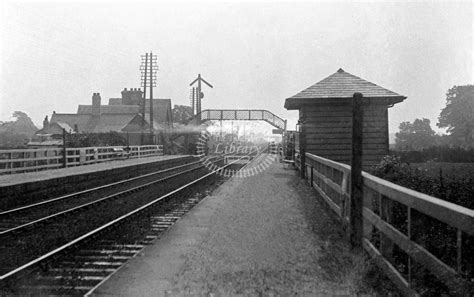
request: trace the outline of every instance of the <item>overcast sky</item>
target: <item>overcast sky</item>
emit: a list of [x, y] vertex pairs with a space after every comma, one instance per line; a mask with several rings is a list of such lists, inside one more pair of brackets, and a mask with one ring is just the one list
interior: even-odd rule
[[383, 2], [358, 3], [348, 2], [252, 3], [246, 2], [212, 3], [121, 3], [80, 3], [10, 2], [2, 1], [1, 6], [1, 49], [0, 120], [9, 120], [14, 110], [24, 111], [39, 125], [44, 117], [55, 111], [63, 113], [76, 113], [78, 104], [90, 104], [92, 93], [99, 92], [105, 102], [111, 97], [119, 97], [122, 88], [139, 87], [140, 81], [139, 67], [141, 54], [151, 51], [158, 56], [159, 70], [155, 98], [172, 98], [172, 104], [189, 104], [189, 83], [200, 73], [215, 89], [204, 89], [203, 108], [244, 108], [267, 109], [289, 120], [289, 129], [293, 129], [299, 113], [283, 109], [284, 100], [342, 68], [346, 71], [408, 97], [405, 101], [390, 109], [389, 116], [390, 133], [396, 132], [400, 122], [425, 117], [430, 119], [434, 129], [440, 111], [445, 105], [445, 93], [452, 85], [473, 84], [473, 6], [471, 1], [458, 3], [448, 2], [433, 3], [429, 2], [405, 3]]

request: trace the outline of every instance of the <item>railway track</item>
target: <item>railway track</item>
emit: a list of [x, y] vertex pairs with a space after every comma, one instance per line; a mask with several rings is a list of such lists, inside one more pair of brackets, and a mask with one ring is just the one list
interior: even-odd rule
[[27, 205], [14, 208], [0, 212], [0, 238], [7, 235], [19, 233], [27, 229], [70, 211], [87, 206], [88, 203], [92, 203], [100, 201], [100, 199], [117, 197], [122, 194], [149, 186], [155, 183], [159, 183], [174, 176], [202, 165], [201, 161], [196, 161], [191, 163], [181, 165], [161, 170], [94, 188]]
[[[50, 214], [32, 220], [25, 216], [13, 222], [13, 227], [3, 229], [0, 234], [2, 255], [17, 256], [23, 261], [6, 261], [9, 265], [2, 265], [0, 278], [4, 291], [22, 294], [54, 294], [83, 295], [93, 291], [95, 287], [105, 280], [145, 246], [157, 238], [165, 230], [198, 202], [199, 198], [188, 195], [188, 199], [183, 200], [178, 197], [194, 186], [214, 175], [217, 170], [208, 173], [203, 166], [192, 166], [177, 173], [122, 191]], [[52, 238], [66, 228], [70, 228], [73, 213], [75, 215], [73, 220], [76, 231], [59, 237], [61, 239], [54, 249], [37, 248], [29, 255], [26, 248], [18, 248], [18, 238], [25, 243], [22, 247], [33, 246], [32, 242], [40, 237]], [[29, 212], [36, 207], [49, 209], [48, 205], [54, 205], [60, 201], [68, 201], [70, 197], [81, 197], [90, 192], [89, 190], [75, 196], [45, 201], [32, 206], [6, 211], [5, 215], [10, 216], [14, 213]], [[119, 205], [120, 211], [112, 211], [114, 215], [108, 215], [108, 204], [104, 201], [113, 201], [114, 205]], [[121, 229], [118, 233], [112, 230], [133, 219], [134, 224], [129, 224], [130, 232]], [[137, 215], [146, 213], [154, 209], [155, 214], [144, 219]], [[170, 181], [179, 177], [182, 181], [172, 186]], [[37, 225], [48, 230], [38, 234]], [[162, 205], [172, 197], [176, 197], [169, 204]], [[77, 219], [79, 212], [87, 218]], [[76, 227], [84, 225], [85, 220], [89, 228]], [[159, 190], [152, 186], [160, 184]], [[232, 164], [219, 167], [222, 169]], [[168, 174], [174, 169], [170, 167]], [[160, 204], [159, 210], [155, 209]], [[222, 158], [214, 160], [222, 161]]]

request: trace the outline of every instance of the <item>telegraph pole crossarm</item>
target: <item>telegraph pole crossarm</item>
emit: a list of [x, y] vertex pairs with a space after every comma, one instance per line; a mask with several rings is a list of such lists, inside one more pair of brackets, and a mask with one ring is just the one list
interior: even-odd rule
[[201, 114], [200, 116], [201, 110], [201, 100], [204, 96], [204, 95], [201, 90], [201, 83], [203, 82], [208, 86], [211, 88], [213, 88], [213, 86], [202, 78], [200, 73], [199, 75], [198, 73], [198, 77], [190, 83], [190, 86], [193, 86], [197, 81], [197, 92], [196, 90], [197, 95], [195, 99], [196, 111], [197, 117], [199, 122], [201, 119]]
[[142, 73], [143, 95], [142, 101], [141, 104], [142, 104], [140, 112], [142, 113], [141, 132], [141, 137], [140, 142], [142, 146], [144, 143], [145, 121], [146, 121], [145, 117], [146, 105], [146, 89], [147, 83], [148, 57], [148, 53], [146, 53], [145, 58], [146, 59], [141, 61], [145, 63], [144, 67], [143, 68], [143, 63], [140, 67], [140, 69]]

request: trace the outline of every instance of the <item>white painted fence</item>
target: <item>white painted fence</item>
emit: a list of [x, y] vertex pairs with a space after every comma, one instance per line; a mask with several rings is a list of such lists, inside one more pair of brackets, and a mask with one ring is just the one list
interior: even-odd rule
[[[363, 247], [376, 261], [386, 274], [402, 291], [405, 295], [412, 296], [419, 294], [413, 289], [413, 270], [416, 264], [426, 269], [447, 287], [450, 295], [469, 296], [473, 291], [473, 283], [468, 274], [469, 257], [472, 257], [472, 241], [474, 234], [474, 210], [463, 207], [434, 197], [411, 190], [363, 172], [364, 188], [364, 203], [363, 212], [364, 228]], [[306, 152], [306, 177], [311, 186], [315, 188], [335, 213], [341, 218], [341, 222], [346, 226], [349, 220], [350, 186], [350, 166], [329, 160]], [[433, 218], [451, 230], [453, 239], [450, 245], [455, 247], [451, 263], [447, 263], [436, 256], [419, 241], [413, 238], [413, 221], [418, 220], [418, 233], [427, 232], [427, 226], [423, 224], [420, 231], [419, 223], [424, 222], [422, 216]], [[403, 228], [395, 226], [391, 212], [394, 203], [398, 203], [403, 210], [406, 218]], [[406, 262], [402, 269], [393, 263], [391, 256], [394, 245], [408, 255]], [[468, 256], [462, 254], [470, 249]]]
[[[63, 148], [45, 148], [43, 149], [29, 149], [7, 150], [0, 150], [0, 175], [44, 170], [63, 167]], [[145, 145], [143, 146], [129, 146], [130, 150], [128, 154], [122, 146], [95, 147], [75, 148], [67, 148], [67, 167], [77, 166], [127, 158], [138, 158], [163, 155], [163, 145]]]

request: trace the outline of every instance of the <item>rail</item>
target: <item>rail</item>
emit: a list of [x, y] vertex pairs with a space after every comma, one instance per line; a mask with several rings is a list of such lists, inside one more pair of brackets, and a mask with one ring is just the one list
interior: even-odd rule
[[[222, 166], [217, 166], [210, 172], [192, 181], [157, 198], [153, 198], [153, 200], [123, 215], [108, 222], [101, 226], [62, 245], [47, 253], [0, 276], [0, 286], [9, 286], [9, 282], [16, 282], [17, 278], [23, 274], [28, 273], [27, 270], [32, 268], [42, 262], [47, 261], [57, 256], [61, 253], [68, 250], [77, 245], [110, 228], [118, 225], [140, 213], [150, 208], [160, 202], [180, 192], [217, 173], [222, 172], [227, 167], [233, 164], [238, 164], [239, 159], [238, 159]], [[109, 199], [113, 196], [120, 196], [124, 193], [134, 192], [139, 188], [143, 188], [178, 176], [184, 173], [193, 171], [200, 168], [205, 167], [202, 164], [201, 166], [171, 175], [161, 179], [150, 182], [146, 184], [117, 193], [100, 199], [101, 200]], [[242, 158], [247, 157], [253, 153], [250, 153], [241, 157]], [[66, 211], [71, 213], [73, 208]], [[100, 200], [98, 200], [89, 203], [95, 203]], [[85, 205], [79, 206], [84, 207]]]
[[[63, 167], [63, 148], [46, 148], [44, 149], [30, 149], [0, 150], [0, 175], [45, 170], [59, 168]], [[130, 146], [128, 154], [123, 146], [71, 148], [66, 148], [67, 167], [84, 165], [114, 160], [120, 158], [139, 158], [153, 156], [163, 155], [163, 145], [147, 145], [143, 146]]]
[[[474, 210], [469, 209], [434, 197], [411, 190], [363, 172], [364, 194], [363, 221], [364, 226], [363, 247], [371, 255], [386, 274], [401, 290], [407, 296], [417, 295], [415, 278], [420, 269], [425, 269], [443, 283], [451, 295], [468, 296], [473, 289], [469, 274], [472, 274], [472, 253], [465, 253], [472, 248], [472, 241], [474, 234]], [[317, 191], [341, 220], [346, 228], [349, 220], [350, 200], [350, 166], [329, 160], [306, 152], [306, 179]], [[428, 227], [422, 218], [428, 218], [443, 225], [442, 232], [452, 230], [451, 256], [452, 260], [446, 254], [440, 255], [439, 251], [435, 252], [433, 246], [426, 243], [422, 236], [414, 236], [415, 233], [425, 233]], [[403, 214], [402, 218], [395, 218], [393, 211], [395, 203], [398, 209], [397, 215]], [[395, 254], [407, 256], [396, 260]], [[405, 262], [400, 266], [400, 261]]]

